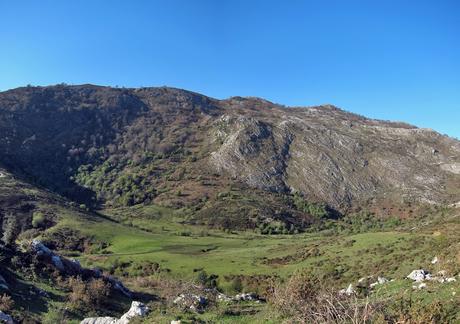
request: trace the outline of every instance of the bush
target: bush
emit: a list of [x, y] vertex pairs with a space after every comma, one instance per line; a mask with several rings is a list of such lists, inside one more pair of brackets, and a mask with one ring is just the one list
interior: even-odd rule
[[342, 296], [322, 285], [320, 280], [305, 273], [300, 272], [295, 274], [284, 284], [279, 284], [274, 287], [273, 293], [269, 300], [277, 311], [284, 317], [289, 319], [296, 323], [370, 323], [378, 316], [380, 316], [377, 305], [371, 304], [367, 300], [361, 301], [354, 297]]
[[34, 228], [38, 228], [43, 226], [46, 220], [44, 214], [40, 212], [34, 212], [32, 216], [32, 225]]
[[110, 292], [110, 285], [102, 279], [92, 279], [88, 282], [83, 281], [80, 277], [76, 278], [72, 277], [68, 280], [67, 285], [68, 289], [71, 291], [68, 297], [69, 303], [69, 308], [76, 310], [85, 310], [89, 309], [94, 310], [106, 302]]
[[4, 294], [0, 296], [0, 311], [7, 312], [8, 312], [13, 309], [14, 305], [14, 303], [13, 299], [9, 296], [5, 294]]

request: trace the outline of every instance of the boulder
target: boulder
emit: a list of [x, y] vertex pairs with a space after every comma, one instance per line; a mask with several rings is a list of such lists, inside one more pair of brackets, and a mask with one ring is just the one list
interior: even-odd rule
[[31, 244], [32, 249], [39, 255], [44, 255], [48, 256], [53, 255], [52, 251], [47, 247], [39, 240], [38, 239], [34, 239]]
[[172, 324], [181, 324], [181, 321], [179, 320], [173, 320], [169, 323]]
[[51, 258], [51, 260], [54, 266], [60, 271], [64, 271], [65, 269], [64, 265], [60, 257], [61, 256], [55, 255], [54, 254]]
[[175, 299], [174, 299], [173, 303], [183, 309], [187, 309], [192, 311], [199, 312], [203, 311], [205, 307], [206, 307], [208, 302], [206, 298], [202, 296], [189, 293], [184, 293], [186, 294], [181, 294]]
[[143, 317], [147, 314], [149, 310], [147, 306], [142, 303], [137, 301], [133, 301], [129, 310], [119, 319], [112, 317], [100, 317], [86, 318], [79, 323], [82, 324], [128, 324], [133, 318], [138, 317]]
[[13, 324], [14, 324], [13, 318], [9, 315], [1, 311], [0, 312], [0, 323]]
[[432, 279], [431, 275], [428, 271], [421, 269], [417, 270], [413, 270], [407, 277], [407, 278], [417, 282], [421, 282], [425, 280], [430, 280]]
[[338, 294], [345, 295], [349, 296], [355, 293], [355, 289], [354, 289], [352, 284], [348, 284], [350, 285], [345, 289], [340, 290]]
[[142, 303], [137, 301], [133, 301], [130, 308], [116, 323], [117, 324], [128, 324], [132, 318], [139, 317], [143, 317], [147, 314], [149, 310], [147, 306]]
[[432, 259], [431, 264], [437, 264], [439, 260], [438, 259], [436, 256]]

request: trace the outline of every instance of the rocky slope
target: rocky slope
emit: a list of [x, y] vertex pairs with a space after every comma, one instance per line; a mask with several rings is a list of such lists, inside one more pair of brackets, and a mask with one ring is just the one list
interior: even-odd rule
[[60, 86], [19, 88], [0, 93], [0, 164], [9, 172], [81, 203], [97, 207], [155, 203], [176, 207], [186, 207], [205, 218], [211, 214], [225, 216], [225, 208], [216, 207], [229, 192], [237, 189], [242, 196], [252, 196], [249, 208], [238, 207], [234, 212], [248, 219], [256, 214], [294, 219], [305, 218], [290, 202], [291, 193], [298, 192], [307, 200], [322, 202], [341, 212], [363, 204], [384, 206], [416, 203], [451, 204], [460, 201], [460, 142], [427, 129], [421, 129], [405, 124], [373, 120], [349, 113], [329, 105], [303, 108], [288, 108], [257, 98], [234, 97], [226, 100], [218, 100], [184, 90], [165, 88], [122, 89], [89, 85], [73, 86]]

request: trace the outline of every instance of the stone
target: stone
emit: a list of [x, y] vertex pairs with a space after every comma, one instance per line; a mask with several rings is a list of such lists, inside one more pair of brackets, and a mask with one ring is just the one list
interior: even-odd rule
[[119, 319], [112, 317], [100, 317], [86, 318], [79, 323], [82, 324], [128, 324], [133, 318], [138, 317], [143, 317], [147, 314], [149, 310], [147, 306], [142, 303], [137, 301], [133, 301], [129, 310]]
[[116, 323], [117, 324], [127, 324], [131, 321], [130, 320], [136, 317], [143, 317], [148, 314], [149, 309], [146, 305], [142, 303], [137, 301], [133, 301], [130, 308]]
[[51, 255], [53, 254], [51, 250], [44, 245], [40, 240], [36, 239], [34, 239], [31, 244], [33, 250], [37, 252], [37, 254], [42, 255]]
[[54, 254], [51, 258], [53, 264], [58, 270], [63, 271], [65, 270], [64, 264], [63, 263], [60, 257], [61, 256], [55, 255]]
[[234, 300], [239, 301], [253, 301], [258, 300], [257, 295], [253, 293], [243, 293], [235, 295]]
[[86, 318], [79, 323], [81, 324], [116, 324], [118, 320], [117, 318], [111, 317], [95, 317], [91, 318]]
[[14, 324], [13, 318], [9, 315], [1, 311], [0, 312], [0, 323], [13, 324]]
[[350, 285], [345, 289], [340, 290], [338, 294], [345, 295], [349, 296], [355, 293], [355, 289], [354, 289], [352, 284], [348, 284]]
[[182, 308], [187, 309], [198, 312], [201, 312], [207, 305], [207, 299], [204, 297], [199, 295], [188, 293], [184, 293], [186, 294], [181, 294], [177, 297], [174, 299], [173, 303], [178, 306]]
[[437, 264], [439, 260], [438, 259], [436, 256], [432, 259], [431, 264]]
[[172, 324], [181, 324], [181, 321], [179, 320], [173, 320], [169, 323]]
[[413, 270], [407, 277], [407, 278], [417, 282], [420, 282], [426, 280], [431, 280], [431, 276], [428, 271], [421, 269], [417, 270]]
[[224, 294], [220, 293], [218, 293], [216, 297], [216, 300], [219, 302], [231, 302], [232, 300], [232, 298]]

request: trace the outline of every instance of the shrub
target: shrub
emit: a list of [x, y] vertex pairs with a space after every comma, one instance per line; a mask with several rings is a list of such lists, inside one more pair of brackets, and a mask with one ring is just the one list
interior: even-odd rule
[[13, 309], [14, 305], [14, 303], [13, 299], [9, 296], [5, 294], [4, 294], [0, 296], [0, 311], [7, 312], [8, 312]]
[[110, 285], [102, 279], [92, 279], [88, 282], [83, 281], [80, 277], [72, 277], [68, 279], [67, 286], [69, 290], [70, 288], [70, 293], [68, 297], [69, 303], [69, 308], [76, 310], [97, 309], [101, 305], [105, 303], [110, 292]]
[[34, 212], [32, 216], [32, 225], [34, 228], [38, 228], [43, 226], [46, 220], [44, 214], [40, 212]]
[[295, 274], [284, 284], [279, 284], [275, 286], [270, 301], [274, 307], [283, 317], [288, 318], [296, 323], [368, 323], [379, 314], [377, 305], [371, 304], [367, 300], [359, 300], [355, 297], [341, 296], [334, 291], [323, 286], [320, 280], [307, 274], [299, 272]]
[[231, 288], [233, 291], [238, 293], [242, 292], [243, 288], [243, 284], [241, 278], [238, 276], [234, 278], [231, 283]]

